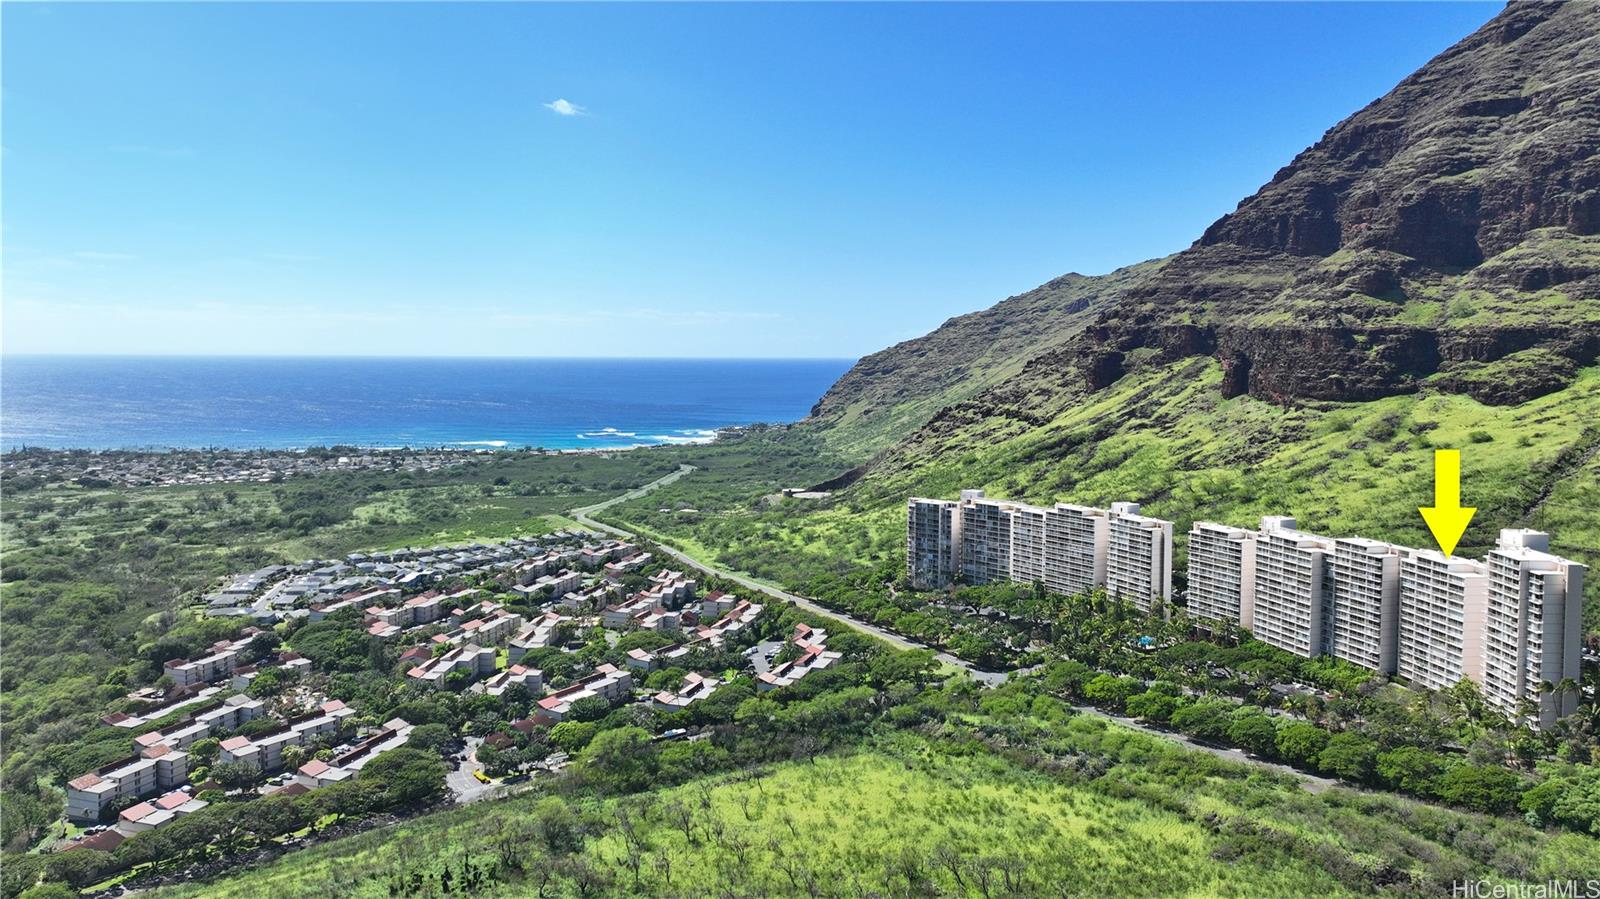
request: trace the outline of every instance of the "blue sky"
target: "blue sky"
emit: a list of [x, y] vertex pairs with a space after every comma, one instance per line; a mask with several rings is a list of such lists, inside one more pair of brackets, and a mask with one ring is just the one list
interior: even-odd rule
[[1068, 271], [1095, 273], [1181, 249], [1324, 131], [1493, 15], [1498, 4], [626, 5], [7, 4], [3, 5], [4, 351], [11, 352], [660, 356], [856, 356], [908, 338]]

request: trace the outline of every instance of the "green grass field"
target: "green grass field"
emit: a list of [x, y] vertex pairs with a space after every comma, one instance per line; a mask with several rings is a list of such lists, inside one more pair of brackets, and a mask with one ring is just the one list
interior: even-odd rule
[[[1431, 895], [1457, 877], [1505, 882], [1567, 876], [1600, 862], [1600, 841], [1574, 835], [1552, 836], [1509, 822], [1340, 790], [1314, 796], [1286, 779], [1266, 776], [1090, 719], [1074, 717], [1044, 725], [1045, 747], [1026, 765], [972, 741], [883, 733], [858, 753], [783, 764], [619, 799], [522, 797], [449, 811], [299, 852], [221, 882], [154, 892], [157, 897], [386, 896], [397, 895], [592, 896], [1204, 896], [1269, 897], [1357, 895], [1384, 881], [1398, 895]], [[545, 847], [551, 817], [566, 818], [581, 838], [558, 852]], [[1111, 767], [1085, 774], [1086, 758]], [[974, 727], [994, 727], [995, 720], [977, 715]]]

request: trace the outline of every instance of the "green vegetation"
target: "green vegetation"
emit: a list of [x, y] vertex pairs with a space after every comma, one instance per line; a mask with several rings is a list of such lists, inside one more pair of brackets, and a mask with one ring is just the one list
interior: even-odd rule
[[237, 622], [197, 619], [183, 609], [222, 577], [273, 563], [338, 555], [362, 549], [543, 533], [567, 525], [558, 512], [620, 492], [673, 470], [674, 460], [634, 451], [606, 456], [499, 453], [431, 474], [366, 471], [297, 478], [278, 484], [101, 490], [72, 484], [6, 483], [0, 525], [1, 606], [8, 650], [0, 677], [0, 717], [3, 722], [3, 841], [7, 849], [27, 845], [55, 815], [61, 797], [48, 786], [127, 754], [127, 732], [99, 725], [98, 717], [116, 709], [125, 692], [157, 680], [167, 659], [186, 656], [237, 629]]
[[[306, 850], [214, 885], [194, 884], [157, 895], [526, 896], [741, 895], [826, 896], [884, 895], [1027, 896], [1064, 894], [1289, 896], [1365, 894], [1436, 895], [1454, 881], [1483, 878], [1502, 883], [1579, 877], [1600, 865], [1600, 839], [1544, 833], [1520, 821], [1438, 809], [1403, 799], [1335, 790], [1312, 795], [1288, 778], [1269, 776], [1069, 711], [1037, 678], [987, 693], [961, 681], [897, 701], [890, 686], [887, 706], [852, 749], [692, 780], [681, 787], [629, 794], [621, 782], [555, 782], [524, 797], [444, 813]], [[678, 745], [655, 749], [623, 731], [612, 731], [629, 749], [606, 769], [623, 772], [659, 762]], [[742, 704], [734, 720], [760, 721], [764, 697]], [[613, 747], [584, 755], [586, 767], [613, 754]]]
[[[607, 510], [607, 520], [636, 527], [717, 562], [795, 588], [803, 588], [819, 573], [904, 568], [904, 501], [909, 495], [954, 496], [962, 487], [984, 487], [992, 495], [1042, 503], [1065, 501], [1093, 504], [1136, 498], [1148, 513], [1176, 520], [1181, 579], [1184, 535], [1195, 518], [1253, 527], [1263, 514], [1293, 514], [1308, 531], [1359, 534], [1417, 546], [1431, 545], [1418, 509], [1432, 498], [1432, 451], [1436, 446], [1463, 449], [1463, 500], [1479, 509], [1457, 552], [1476, 555], [1491, 547], [1499, 528], [1525, 526], [1549, 530], [1555, 551], [1600, 567], [1600, 508], [1593, 502], [1600, 476], [1600, 369], [1583, 369], [1570, 387], [1518, 406], [1487, 406], [1461, 395], [1424, 393], [1358, 403], [1307, 402], [1278, 406], [1245, 396], [1222, 400], [1218, 392], [1221, 370], [1213, 359], [1195, 359], [1131, 374], [1104, 391], [1042, 394], [1022, 383], [1014, 404], [967, 402], [948, 410], [916, 436], [885, 451], [856, 481], [824, 500], [773, 499], [780, 482], [754, 474], [745, 481], [693, 472], [660, 493]], [[1591, 634], [1600, 632], [1600, 577], [1587, 583], [1586, 623]]]

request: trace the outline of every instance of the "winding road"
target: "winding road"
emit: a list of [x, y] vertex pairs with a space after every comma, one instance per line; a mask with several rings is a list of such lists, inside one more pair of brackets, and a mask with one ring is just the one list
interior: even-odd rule
[[[747, 575], [717, 567], [691, 556], [654, 538], [648, 538], [664, 553], [686, 566], [733, 582], [750, 590], [781, 600], [874, 636], [898, 648], [933, 651], [937, 660], [960, 669], [984, 686], [995, 686], [1005, 681], [1012, 672], [983, 670], [956, 656], [824, 606], [811, 599], [753, 579]], [[1301, 779], [1304, 788], [1312, 792], [1319, 792], [1338, 785], [1338, 781], [1308, 774], [1288, 766], [1256, 758], [1240, 750], [1197, 742], [1182, 734], [1155, 728], [1133, 719], [1108, 713], [1092, 706], [1073, 706], [1078, 712], [1102, 718], [1140, 732], [1172, 741], [1228, 761], [1252, 765]], [[638, 537], [635, 533], [595, 520], [592, 515], [622, 502], [644, 496], [658, 487], [673, 482], [695, 470], [695, 466], [684, 464], [674, 472], [628, 492], [596, 504], [570, 510], [571, 517], [584, 526], [625, 539]]]

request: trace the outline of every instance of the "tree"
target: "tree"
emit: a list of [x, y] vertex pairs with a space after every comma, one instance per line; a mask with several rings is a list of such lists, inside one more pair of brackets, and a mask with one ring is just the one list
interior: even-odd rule
[[1292, 721], [1280, 727], [1277, 734], [1276, 745], [1279, 756], [1295, 764], [1311, 765], [1328, 742], [1329, 734], [1321, 728], [1306, 722]]
[[1325, 772], [1356, 783], [1362, 783], [1370, 780], [1377, 757], [1377, 746], [1371, 739], [1354, 732], [1347, 731], [1333, 735], [1318, 755], [1316, 760], [1318, 768]]
[[1129, 697], [1126, 702], [1126, 711], [1128, 715], [1152, 722], [1165, 724], [1170, 721], [1182, 702], [1180, 697], [1150, 690]]
[[1103, 673], [1090, 680], [1084, 685], [1083, 692], [1085, 698], [1094, 703], [1120, 710], [1137, 687], [1136, 683], [1131, 677], [1118, 677], [1107, 673]]
[[428, 752], [441, 753], [454, 743], [455, 739], [449, 728], [442, 724], [430, 723], [415, 727], [408, 742], [411, 747]]
[[224, 762], [211, 767], [210, 776], [228, 790], [240, 789], [250, 786], [257, 782], [261, 775], [260, 769], [255, 764], [247, 762]]
[[1415, 746], [1403, 746], [1379, 754], [1376, 763], [1377, 774], [1391, 787], [1419, 796], [1431, 795], [1434, 780], [1444, 769], [1444, 758], [1438, 754]]
[[571, 703], [567, 717], [572, 720], [580, 722], [586, 722], [597, 721], [607, 715], [610, 709], [610, 703], [600, 696], [588, 696], [576, 700]]
[[564, 721], [555, 725], [550, 732], [550, 742], [570, 754], [574, 753], [588, 745], [599, 731], [599, 724], [592, 722]]
[[383, 791], [383, 799], [389, 808], [407, 808], [425, 804], [441, 797], [445, 790], [446, 769], [442, 761], [434, 754], [407, 747], [401, 747], [380, 754], [367, 764], [358, 775], [358, 781], [380, 787]]
[[207, 766], [214, 762], [220, 751], [220, 741], [211, 737], [206, 737], [197, 740], [189, 746], [187, 750], [192, 767]]
[[682, 782], [726, 766], [730, 757], [728, 752], [707, 740], [673, 742], [657, 753], [661, 780], [668, 782]]
[[1270, 756], [1276, 753], [1277, 728], [1271, 717], [1255, 706], [1243, 706], [1233, 712], [1227, 726], [1227, 738], [1233, 743], [1258, 756]]
[[647, 787], [658, 767], [649, 732], [637, 727], [623, 727], [599, 733], [584, 749], [580, 758], [580, 770], [605, 789], [615, 792], [630, 792]]
[[1500, 766], [1488, 765], [1460, 764], [1437, 778], [1437, 794], [1443, 801], [1479, 811], [1494, 813], [1504, 813], [1515, 807], [1522, 793], [1522, 782], [1516, 774]]
[[48, 856], [46, 864], [46, 876], [51, 880], [63, 881], [79, 891], [103, 879], [113, 868], [113, 859], [109, 853], [92, 849], [78, 848]]
[[1179, 710], [1173, 715], [1172, 725], [1200, 740], [1208, 742], [1220, 742], [1226, 738], [1233, 705], [1225, 700], [1215, 699], [1199, 700]]
[[539, 801], [533, 808], [533, 818], [536, 832], [545, 849], [553, 855], [565, 855], [577, 851], [582, 845], [582, 839], [577, 818], [568, 806], [559, 798], [549, 797]]

